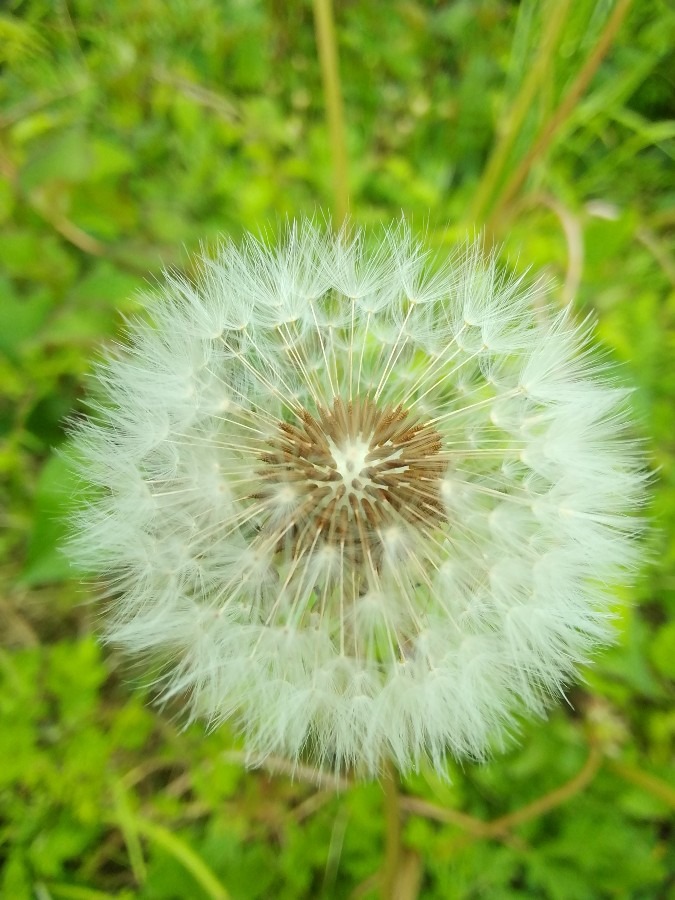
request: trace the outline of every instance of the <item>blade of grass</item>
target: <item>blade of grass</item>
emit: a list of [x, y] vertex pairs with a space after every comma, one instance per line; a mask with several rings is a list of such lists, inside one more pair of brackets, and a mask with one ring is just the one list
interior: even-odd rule
[[135, 822], [135, 827], [139, 833], [174, 857], [193, 877], [201, 886], [211, 900], [229, 900], [230, 895], [203, 859], [183, 840], [162, 826], [144, 819], [137, 818]]
[[145, 883], [147, 872], [141, 844], [136, 826], [136, 818], [130, 805], [127, 792], [120, 781], [115, 781], [112, 786], [113, 801], [116, 821], [124, 839], [129, 859], [136, 883], [140, 885]]
[[561, 127], [567, 120], [587, 88], [609, 49], [628, 11], [632, 0], [618, 0], [598, 40], [590, 52], [568, 92], [549, 118], [545, 121], [531, 147], [514, 171], [502, 192], [486, 224], [486, 234], [494, 233], [500, 220], [508, 217], [506, 211], [522, 187], [533, 165], [547, 150]]
[[554, 57], [555, 48], [563, 31], [570, 5], [570, 0], [562, 0], [548, 5], [547, 9], [552, 6], [551, 14], [542, 36], [539, 51], [507, 115], [503, 120], [501, 131], [477, 189], [472, 206], [471, 217], [474, 223], [482, 221], [491, 199], [506, 166], [510, 152], [539, 88], [547, 77]]

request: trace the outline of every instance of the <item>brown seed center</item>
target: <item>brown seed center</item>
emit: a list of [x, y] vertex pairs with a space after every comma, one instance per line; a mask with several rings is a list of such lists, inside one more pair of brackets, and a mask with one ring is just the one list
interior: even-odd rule
[[267, 452], [261, 456], [264, 466], [257, 472], [264, 486], [255, 498], [262, 500], [267, 515], [263, 530], [270, 536], [278, 532], [277, 548], [297, 556], [326, 545], [340, 550], [345, 561], [359, 566], [368, 560], [371, 566], [380, 567], [388, 533], [400, 526], [430, 531], [445, 519], [440, 494], [440, 482], [446, 467], [441, 451], [441, 437], [432, 425], [420, 423], [410, 411], [401, 406], [380, 408], [367, 396], [347, 403], [337, 397], [330, 408], [319, 407], [315, 416], [304, 409], [294, 423], [280, 422]]

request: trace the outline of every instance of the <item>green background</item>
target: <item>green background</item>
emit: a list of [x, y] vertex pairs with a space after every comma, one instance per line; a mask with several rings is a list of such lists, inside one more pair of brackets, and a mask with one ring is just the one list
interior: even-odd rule
[[[64, 440], [64, 416], [82, 411], [87, 370], [166, 265], [189, 269], [190, 253], [224, 235], [276, 226], [287, 217], [334, 208], [331, 147], [311, 3], [279, 0], [9, 0], [0, 11], [0, 492], [0, 895], [9, 900], [63, 898], [231, 898], [373, 897], [383, 851], [382, 795], [378, 785], [316, 785], [313, 772], [245, 771], [241, 747], [225, 728], [207, 735], [199, 725], [182, 731], [179, 708], [154, 711], [130, 664], [97, 644], [94, 590], [74, 580], [58, 548], [74, 483], [55, 450]], [[337, 39], [347, 127], [350, 203], [354, 219], [368, 226], [407, 214], [433, 245], [447, 246], [482, 227], [518, 271], [531, 266], [556, 278], [555, 298], [597, 318], [597, 335], [635, 390], [634, 408], [655, 474], [649, 564], [635, 588], [617, 595], [621, 636], [546, 721], [527, 722], [507, 753], [484, 766], [450, 764], [450, 785], [424, 772], [405, 781], [401, 898], [667, 898], [675, 896], [673, 746], [675, 735], [675, 466], [675, 10], [660, 0], [388, 2], [336, 2]]]

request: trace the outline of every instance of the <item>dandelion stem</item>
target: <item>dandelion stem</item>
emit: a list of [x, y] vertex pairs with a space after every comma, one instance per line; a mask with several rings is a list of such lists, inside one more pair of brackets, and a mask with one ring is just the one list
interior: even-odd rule
[[386, 766], [382, 782], [384, 797], [384, 810], [386, 831], [385, 836], [385, 852], [381, 878], [381, 900], [393, 900], [396, 896], [397, 884], [401, 853], [401, 811], [398, 773], [393, 765], [388, 762]]
[[337, 42], [332, 4], [332, 0], [314, 0], [313, 5], [316, 36], [321, 70], [333, 165], [333, 182], [335, 202], [335, 224], [339, 227], [346, 219], [349, 209], [349, 197], [345, 122], [339, 70]]

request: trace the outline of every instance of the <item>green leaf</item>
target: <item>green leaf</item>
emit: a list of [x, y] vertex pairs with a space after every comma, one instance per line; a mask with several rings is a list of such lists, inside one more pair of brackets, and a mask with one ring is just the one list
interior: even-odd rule
[[46, 462], [40, 474], [34, 502], [34, 524], [30, 536], [26, 562], [19, 581], [25, 586], [32, 586], [63, 581], [73, 577], [73, 571], [62, 549], [67, 532], [67, 517], [74, 507], [75, 500], [80, 483], [66, 459], [55, 453]]
[[17, 358], [22, 344], [27, 339], [35, 336], [43, 324], [52, 306], [53, 298], [49, 291], [43, 287], [36, 290], [29, 296], [21, 297], [16, 294], [10, 280], [0, 275], [0, 352], [4, 352], [13, 358]]

